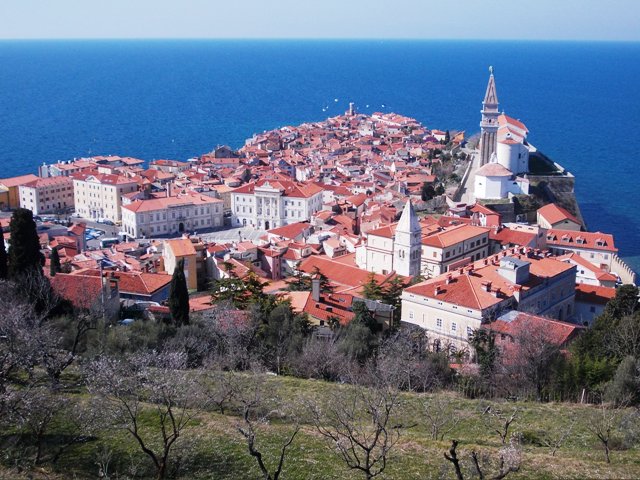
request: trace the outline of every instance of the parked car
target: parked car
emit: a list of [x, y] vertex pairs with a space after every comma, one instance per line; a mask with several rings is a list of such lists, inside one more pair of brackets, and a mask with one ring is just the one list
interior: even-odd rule
[[99, 218], [97, 221], [97, 223], [103, 224], [111, 226], [114, 226], [115, 224], [114, 222], [108, 219], [103, 218]]

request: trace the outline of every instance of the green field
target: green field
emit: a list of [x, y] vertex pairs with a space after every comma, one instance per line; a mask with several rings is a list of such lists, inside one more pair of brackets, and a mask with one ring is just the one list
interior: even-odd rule
[[[520, 470], [507, 478], [640, 478], [640, 453], [637, 443], [638, 426], [636, 414], [634, 425], [614, 436], [611, 464], [605, 463], [602, 448], [587, 426], [598, 412], [596, 407], [571, 404], [509, 402], [495, 403], [491, 406], [509, 413], [516, 407], [520, 413], [511, 430], [522, 439], [522, 462]], [[453, 438], [460, 441], [458, 452], [463, 460], [463, 468], [470, 469], [470, 451], [475, 449], [481, 457], [488, 455], [495, 459], [502, 445], [499, 436], [486, 425], [486, 415], [481, 415], [490, 403], [482, 400], [469, 400], [452, 393], [444, 392], [436, 394], [404, 394], [398, 418], [404, 426], [400, 439], [390, 456], [387, 468], [381, 478], [416, 479], [455, 478], [451, 465], [442, 457]], [[193, 423], [178, 441], [172, 458], [174, 467], [179, 461], [179, 470], [170, 477], [186, 479], [257, 479], [262, 477], [254, 459], [249, 456], [244, 439], [236, 429], [241, 417], [199, 410]], [[0, 478], [97, 478], [99, 452], [109, 452], [111, 458], [109, 466], [110, 478], [148, 478], [152, 473], [150, 459], [141, 453], [132, 437], [125, 430], [112, 429], [101, 431], [84, 443], [73, 445], [62, 454], [55, 466], [49, 463], [20, 470], [15, 464], [9, 435], [5, 433]], [[350, 471], [310, 423], [305, 423], [304, 405], [309, 401], [331, 402], [333, 393], [348, 386], [284, 377], [268, 377], [267, 382], [290, 404], [299, 406], [302, 429], [291, 448], [281, 478], [290, 479], [321, 479], [364, 478], [361, 472]], [[432, 400], [464, 417], [457, 426], [440, 441], [432, 441], [423, 403]], [[281, 441], [291, 430], [290, 420], [279, 420], [261, 426], [258, 432], [258, 447], [264, 450], [266, 464], [273, 466]], [[544, 445], [544, 438], [558, 438], [571, 423], [575, 422], [564, 444], [552, 456], [550, 447]], [[148, 406], [143, 419], [143, 429], [153, 429], [153, 406]], [[66, 430], [62, 423], [46, 440], [52, 442]], [[624, 413], [631, 418], [636, 413], [629, 409]], [[88, 395], [80, 393], [84, 400]]]

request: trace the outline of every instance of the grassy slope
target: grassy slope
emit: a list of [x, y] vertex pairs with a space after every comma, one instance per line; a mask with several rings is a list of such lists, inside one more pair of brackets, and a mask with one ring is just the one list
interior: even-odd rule
[[[586, 428], [589, 414], [593, 412], [593, 407], [568, 404], [509, 403], [502, 406], [507, 410], [517, 406], [522, 410], [521, 418], [514, 424], [513, 431], [534, 433], [541, 431], [553, 431], [566, 422], [569, 414], [576, 414], [578, 419], [570, 439], [553, 457], [548, 448], [530, 445], [524, 445], [523, 464], [521, 471], [508, 478], [640, 478], [640, 453], [637, 447], [631, 450], [612, 452], [612, 465], [606, 464], [599, 446]], [[472, 448], [482, 452], [496, 452], [500, 447], [500, 439], [486, 428], [478, 412], [484, 410], [486, 402], [464, 399], [449, 393], [442, 393], [452, 405], [470, 415], [442, 442], [431, 441], [425, 420], [420, 414], [421, 402], [427, 396], [409, 395], [404, 396], [405, 425], [419, 424], [405, 432], [393, 454], [383, 478], [421, 479], [434, 478], [453, 478], [453, 472], [442, 456], [450, 444], [446, 439], [455, 438], [461, 441], [460, 453], [469, 452]], [[261, 478], [254, 459], [248, 456], [246, 445], [236, 429], [238, 418], [210, 412], [201, 412], [195, 425], [185, 435], [175, 454], [179, 456], [187, 452], [180, 477], [184, 479], [216, 479]], [[116, 470], [121, 474], [127, 474], [132, 463], [138, 465], [138, 475], [144, 472], [150, 464], [127, 434], [121, 431], [110, 431], [103, 434], [99, 440], [75, 446], [63, 455], [52, 478], [96, 478], [95, 453], [101, 444], [106, 444], [113, 450], [112, 473]], [[350, 472], [311, 427], [305, 426], [292, 447], [283, 474], [284, 479], [340, 479], [348, 477], [361, 478], [357, 472]], [[306, 398], [328, 400], [332, 389], [344, 387], [322, 382], [283, 377], [268, 379], [274, 382], [283, 398], [302, 401]], [[268, 464], [273, 466], [279, 440], [290, 430], [287, 424], [272, 423], [262, 428], [258, 443], [263, 446]], [[0, 478], [27, 478], [14, 471], [0, 468]]]

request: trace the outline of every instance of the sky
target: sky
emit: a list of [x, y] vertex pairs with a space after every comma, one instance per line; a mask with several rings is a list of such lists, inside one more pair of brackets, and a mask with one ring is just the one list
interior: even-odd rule
[[130, 38], [255, 38], [422, 39], [487, 39], [640, 41], [640, 0], [328, 0], [0, 0], [0, 39]]

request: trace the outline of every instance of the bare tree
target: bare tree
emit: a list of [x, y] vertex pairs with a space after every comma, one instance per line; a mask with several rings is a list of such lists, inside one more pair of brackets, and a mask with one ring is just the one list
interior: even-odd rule
[[333, 335], [331, 338], [324, 340], [313, 338], [309, 338], [306, 342], [301, 353], [296, 356], [293, 360], [293, 368], [296, 375], [306, 378], [311, 378], [330, 381], [338, 380], [344, 371], [345, 364], [351, 361], [348, 357], [341, 353], [338, 347], [337, 336]]
[[239, 387], [238, 373], [232, 372], [225, 372], [215, 367], [199, 377], [199, 381], [202, 386], [202, 390], [208, 399], [208, 403], [216, 407], [220, 414], [224, 415], [227, 407], [231, 402], [238, 391]]
[[548, 388], [553, 371], [552, 365], [559, 360], [561, 356], [560, 346], [554, 343], [549, 331], [542, 326], [527, 324], [521, 327], [514, 339], [516, 343], [508, 345], [508, 349], [503, 352], [502, 358], [503, 362], [502, 369], [516, 392], [527, 394], [534, 392], [536, 400], [543, 400], [548, 392]]
[[518, 408], [515, 406], [510, 414], [504, 412], [496, 406], [489, 405], [483, 410], [482, 415], [485, 426], [490, 430], [497, 433], [500, 438], [503, 445], [504, 445], [509, 437], [509, 430], [513, 423], [517, 420], [519, 412]]
[[336, 390], [333, 396], [325, 406], [317, 404], [310, 405], [314, 424], [318, 432], [328, 440], [332, 449], [336, 451], [350, 469], [361, 471], [367, 479], [371, 479], [383, 473], [387, 465], [390, 453], [399, 440], [401, 431], [405, 428], [398, 418], [398, 410], [401, 405], [398, 386], [400, 380], [397, 376], [385, 375], [380, 371], [372, 371], [370, 375], [360, 372], [361, 377], [367, 378], [365, 382], [353, 382], [353, 385]]
[[235, 312], [231, 316], [227, 311], [234, 307], [230, 304], [220, 304], [212, 311], [204, 313], [202, 317], [203, 321], [210, 331], [213, 338], [213, 347], [210, 353], [211, 361], [216, 363], [223, 370], [246, 370], [250, 368], [254, 360], [251, 350], [255, 340], [259, 325], [251, 315], [247, 318]]
[[621, 318], [616, 327], [609, 336], [607, 344], [608, 350], [614, 355], [620, 358], [627, 356], [632, 356], [637, 359], [640, 358], [640, 315], [636, 313], [635, 315], [628, 315]]
[[456, 428], [459, 423], [464, 419], [468, 417], [464, 412], [454, 406], [451, 401], [451, 398], [443, 394], [438, 394], [430, 397], [423, 402], [425, 418], [427, 419], [431, 434], [432, 440], [438, 440], [442, 441], [446, 435]]
[[560, 424], [556, 423], [556, 427], [554, 430], [546, 429], [542, 434], [540, 438], [543, 445], [550, 448], [552, 456], [561, 448], [570, 436], [577, 421], [577, 416], [570, 414], [568, 420], [559, 422]]
[[[510, 444], [502, 448], [498, 454], [497, 462], [493, 462], [491, 456], [486, 454], [481, 458], [475, 450], [471, 452], [470, 456], [474, 474], [481, 480], [502, 480], [511, 473], [519, 471], [521, 464], [521, 453], [516, 441], [512, 438]], [[464, 474], [460, 459], [457, 450], [459, 443], [457, 440], [453, 440], [449, 451], [444, 453], [444, 458], [453, 465], [457, 480], [464, 480]], [[487, 469], [491, 467], [493, 463], [497, 463], [497, 472], [492, 474], [487, 473]]]
[[[192, 381], [184, 370], [185, 354], [163, 353], [161, 356], [153, 352], [134, 356], [123, 360], [103, 357], [92, 364], [88, 372], [88, 383], [92, 392], [103, 397], [105, 410], [116, 425], [128, 431], [137, 443], [140, 449], [153, 462], [156, 479], [164, 479], [167, 473], [172, 451], [178, 439], [184, 435], [192, 423], [195, 408], [202, 406], [202, 400], [193, 387], [197, 384]], [[141, 415], [145, 411], [153, 415], [153, 428], [141, 429]]]
[[605, 457], [606, 463], [611, 463], [610, 453], [612, 440], [616, 434], [618, 434], [621, 428], [623, 418], [626, 412], [626, 406], [621, 404], [606, 403], [602, 402], [596, 410], [592, 411], [587, 424], [587, 428], [599, 441], [603, 449]]
[[[88, 408], [84, 403], [66, 395], [57, 393], [46, 387], [31, 385], [19, 390], [16, 394], [20, 397], [13, 410], [13, 417], [15, 424], [22, 430], [23, 436], [30, 440], [30, 444], [35, 450], [33, 460], [33, 465], [38, 465], [48, 459], [55, 464], [66, 449], [73, 445], [87, 440], [95, 430], [98, 420], [99, 412], [94, 409]], [[46, 437], [56, 430], [65, 434], [57, 437], [56, 442], [52, 445], [45, 445]]]
[[[267, 386], [263, 375], [252, 373], [244, 378], [244, 382], [235, 382], [234, 398], [241, 404], [242, 414], [242, 422], [238, 424], [237, 429], [246, 440], [249, 453], [256, 461], [265, 480], [278, 480], [282, 472], [288, 450], [291, 446], [300, 430], [296, 415], [283, 411], [283, 402]], [[267, 424], [273, 416], [291, 416], [296, 417], [293, 428], [285, 437], [279, 448], [279, 453], [273, 474], [266, 463], [264, 454], [259, 444], [259, 434], [262, 426]]]

